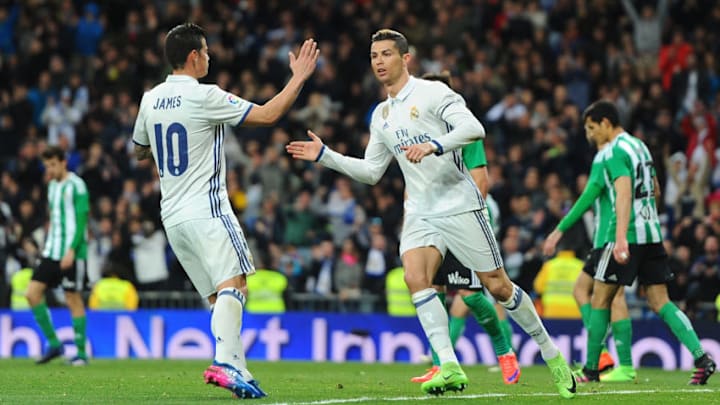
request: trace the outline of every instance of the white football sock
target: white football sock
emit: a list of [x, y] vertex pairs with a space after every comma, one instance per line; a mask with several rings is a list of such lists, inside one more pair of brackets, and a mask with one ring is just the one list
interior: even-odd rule
[[244, 295], [238, 290], [234, 288], [223, 288], [218, 294], [211, 317], [211, 330], [215, 338], [215, 361], [219, 363], [229, 364], [244, 373], [246, 369], [246, 362], [241, 337], [241, 330], [243, 309], [245, 301]]
[[540, 348], [541, 354], [544, 360], [555, 358], [559, 353], [558, 349], [549, 336], [536, 311], [531, 299], [523, 290], [513, 283], [513, 293], [508, 301], [503, 302], [498, 300], [508, 311], [513, 320], [537, 343]]
[[435, 289], [429, 288], [412, 294], [412, 300], [416, 307], [417, 316], [432, 347], [435, 351], [441, 364], [448, 362], [458, 362], [449, 335], [449, 322], [447, 313], [443, 305], [438, 298]]

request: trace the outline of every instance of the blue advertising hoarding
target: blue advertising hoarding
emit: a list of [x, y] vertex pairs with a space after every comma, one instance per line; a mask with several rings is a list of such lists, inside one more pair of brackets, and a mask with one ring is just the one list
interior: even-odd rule
[[[417, 318], [400, 318], [383, 315], [312, 313], [288, 313], [279, 315], [244, 314], [242, 337], [248, 358], [257, 360], [351, 361], [390, 363], [395, 362], [421, 362], [427, 352], [427, 343]], [[88, 312], [89, 353], [95, 358], [136, 358], [211, 359], [213, 355], [213, 338], [210, 332], [210, 314], [206, 311], [169, 310], [157, 311], [144, 310], [135, 312]], [[678, 343], [670, 331], [660, 320], [633, 321], [633, 362], [640, 366], [658, 366], [667, 369], [692, 369], [692, 355]], [[0, 358], [17, 357], [39, 357], [44, 340], [29, 311], [0, 311]], [[496, 360], [490, 339], [471, 317], [456, 347], [459, 357], [464, 364], [495, 364]], [[586, 334], [580, 321], [545, 320], [546, 327], [566, 358], [579, 361], [585, 357]], [[515, 325], [513, 341], [521, 365], [540, 363], [539, 348]], [[704, 348], [715, 358], [720, 358], [720, 324], [699, 322], [695, 326]], [[60, 338], [68, 343], [66, 354], [71, 356], [75, 350], [72, 344], [73, 333], [69, 313], [65, 310], [53, 310], [52, 315]], [[610, 339], [609, 349], [614, 353], [614, 345]]]

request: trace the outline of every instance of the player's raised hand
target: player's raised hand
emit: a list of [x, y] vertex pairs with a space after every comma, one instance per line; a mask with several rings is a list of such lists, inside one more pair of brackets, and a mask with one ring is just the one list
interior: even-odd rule
[[307, 133], [311, 140], [312, 141], [293, 141], [286, 146], [287, 153], [291, 154], [294, 159], [313, 161], [317, 160], [324, 145], [319, 137], [308, 129]]
[[317, 43], [312, 39], [308, 39], [303, 42], [297, 56], [291, 51], [289, 53], [289, 65], [292, 72], [304, 81], [308, 79], [315, 70], [320, 51], [317, 47]]

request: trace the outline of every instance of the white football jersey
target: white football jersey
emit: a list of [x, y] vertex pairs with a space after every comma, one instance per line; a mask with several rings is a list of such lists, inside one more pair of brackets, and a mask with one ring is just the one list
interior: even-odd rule
[[134, 129], [133, 140], [138, 145], [150, 147], [160, 175], [161, 195], [161, 216], [166, 228], [188, 220], [215, 217], [232, 213], [226, 190], [226, 171], [223, 145], [224, 135], [224, 124], [240, 125], [254, 104], [220, 89], [217, 85], [200, 84], [195, 78], [183, 75], [169, 75], [165, 81], [143, 95]]
[[468, 144], [484, 136], [484, 129], [466, 106], [462, 97], [442, 83], [410, 77], [408, 82], [394, 99], [390, 97], [378, 105], [372, 114], [369, 142], [362, 160], [343, 156], [327, 148], [322, 149], [319, 163], [350, 176], [357, 180], [373, 184], [382, 176], [394, 156], [397, 160], [403, 174], [406, 188], [405, 214], [429, 217], [448, 216], [480, 209], [485, 206], [485, 202], [464, 164], [460, 147], [438, 155], [428, 155], [419, 163], [412, 163], [407, 160], [401, 147], [433, 141], [442, 149], [444, 135], [463, 122], [474, 122], [477, 132], [462, 142]]

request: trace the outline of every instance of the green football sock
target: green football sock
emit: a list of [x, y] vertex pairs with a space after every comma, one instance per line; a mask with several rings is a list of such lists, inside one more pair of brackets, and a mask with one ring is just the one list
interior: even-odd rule
[[52, 318], [46, 303], [44, 301], [31, 309], [35, 319], [41, 330], [48, 341], [51, 348], [60, 347], [61, 343], [58, 338], [54, 329]]
[[590, 327], [588, 331], [587, 354], [586, 367], [591, 370], [598, 370], [599, 357], [602, 349], [604, 339], [605, 339], [608, 327], [610, 315], [609, 309], [592, 309], [590, 319]]
[[[432, 364], [436, 366], [440, 366], [440, 362], [437, 353], [433, 350], [432, 345], [430, 345], [432, 360]], [[445, 298], [446, 298], [446, 293], [444, 292], [437, 292], [437, 294], [438, 298], [443, 305], [443, 307], [447, 309]], [[454, 343], [453, 341], [453, 345], [454, 347]]]
[[611, 324], [613, 337], [618, 355], [620, 365], [632, 367], [632, 357], [631, 353], [632, 339], [632, 327], [630, 318], [620, 320], [616, 321]]
[[484, 329], [491, 339], [496, 355], [500, 356], [508, 353], [511, 349], [499, 320], [493, 304], [486, 298], [482, 292], [478, 292], [466, 297], [463, 297], [463, 301], [467, 304], [477, 321]]
[[449, 324], [449, 333], [452, 345], [454, 348], [456, 343], [460, 336], [464, 333], [466, 322], [466, 318], [462, 317], [450, 317]]
[[688, 349], [695, 359], [702, 357], [705, 353], [701, 346], [698, 338], [690, 321], [684, 313], [672, 302], [667, 302], [660, 310], [658, 314], [669, 327], [681, 343]]
[[75, 334], [74, 339], [77, 349], [77, 354], [79, 358], [87, 359], [86, 348], [86, 316], [81, 316], [83, 317], [72, 318], [72, 323]]
[[505, 318], [507, 319], [503, 319], [499, 320], [500, 326], [503, 332], [503, 336], [505, 337], [507, 346], [511, 349], [513, 348], [513, 344], [512, 340], [513, 334], [513, 329], [511, 324], [510, 323], [509, 319]]
[[589, 330], [590, 324], [591, 304], [587, 303], [582, 305], [579, 308], [581, 315], [582, 323], [586, 330]]

